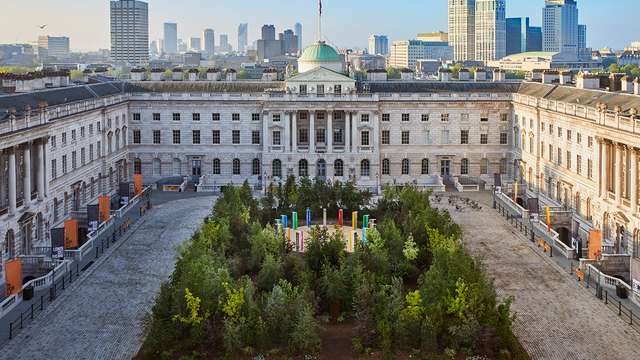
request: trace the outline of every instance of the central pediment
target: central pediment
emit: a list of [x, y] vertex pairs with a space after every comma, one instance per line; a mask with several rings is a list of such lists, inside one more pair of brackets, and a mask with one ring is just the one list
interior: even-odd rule
[[355, 83], [355, 80], [349, 77], [342, 74], [323, 67], [319, 67], [306, 72], [296, 75], [292, 77], [287, 80], [288, 83], [298, 83], [321, 82], [351, 82]]

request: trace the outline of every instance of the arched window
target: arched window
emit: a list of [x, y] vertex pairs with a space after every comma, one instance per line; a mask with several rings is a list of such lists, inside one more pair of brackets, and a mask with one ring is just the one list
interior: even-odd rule
[[404, 159], [403, 158], [401, 167], [402, 175], [409, 175], [410, 171], [410, 164], [409, 159]]
[[113, 135], [110, 131], [107, 136], [108, 138], [108, 154], [111, 154], [113, 150], [112, 146], [112, 139]]
[[469, 173], [469, 161], [467, 158], [463, 158], [461, 161], [461, 169], [460, 173], [463, 175], [468, 175]]
[[308, 164], [307, 160], [303, 159], [299, 161], [298, 166], [298, 172], [300, 177], [308, 177]]
[[370, 164], [369, 160], [365, 159], [361, 161], [360, 168], [360, 175], [363, 177], [369, 177], [370, 175]]
[[423, 161], [422, 162], [421, 171], [422, 175], [428, 175], [429, 173], [429, 159], [425, 158], [421, 160]]
[[259, 176], [261, 172], [261, 166], [260, 159], [256, 159], [258, 158], [252, 160], [252, 175], [257, 176]]
[[120, 131], [118, 128], [115, 132], [115, 140], [116, 146], [115, 144], [115, 149], [117, 152], [120, 148]]
[[272, 176], [275, 177], [282, 177], [282, 167], [281, 162], [279, 159], [275, 159], [272, 163]]
[[344, 175], [344, 164], [342, 160], [340, 159], [334, 161], [334, 176], [339, 177], [345, 176]]
[[173, 161], [173, 175], [178, 176], [182, 175], [181, 174], [181, 160], [177, 158], [174, 158]]
[[213, 160], [213, 164], [212, 173], [215, 175], [220, 175], [221, 173], [221, 166], [220, 159], [217, 158]]
[[232, 165], [232, 169], [233, 175], [240, 175], [241, 173], [241, 164], [239, 159], [233, 159]]
[[385, 175], [390, 175], [390, 160], [385, 158], [382, 162], [382, 174]]
[[152, 167], [153, 175], [156, 176], [161, 176], [162, 171], [161, 170], [161, 160], [158, 158], [154, 158], [153, 161]]
[[134, 160], [134, 174], [142, 174], [142, 164], [141, 159], [137, 158], [135, 159]]

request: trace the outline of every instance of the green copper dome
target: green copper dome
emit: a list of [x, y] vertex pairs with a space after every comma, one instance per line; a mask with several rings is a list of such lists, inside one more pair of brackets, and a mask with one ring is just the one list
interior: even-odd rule
[[341, 62], [342, 60], [340, 56], [334, 48], [328, 45], [324, 42], [316, 42], [305, 49], [302, 55], [299, 59], [299, 61], [308, 62]]

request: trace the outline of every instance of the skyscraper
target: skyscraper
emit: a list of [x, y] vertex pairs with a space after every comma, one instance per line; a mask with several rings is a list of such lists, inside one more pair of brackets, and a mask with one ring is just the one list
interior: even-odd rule
[[448, 0], [448, 24], [449, 44], [454, 48], [454, 61], [475, 60], [475, 18], [476, 0]]
[[475, 13], [475, 60], [480, 61], [488, 61], [500, 59], [506, 56], [506, 0], [476, 0]]
[[553, 52], [559, 52], [577, 55], [579, 50], [578, 37], [578, 10], [576, 0], [546, 0], [543, 12], [543, 47], [544, 51]]
[[189, 47], [191, 51], [200, 51], [202, 50], [201, 43], [201, 39], [198, 37], [191, 37], [189, 41]]
[[263, 25], [261, 31], [261, 39], [264, 40], [276, 40], [276, 35], [275, 26], [273, 25]]
[[49, 57], [54, 57], [60, 59], [69, 56], [70, 50], [70, 42], [68, 37], [39, 36], [38, 39], [38, 56], [42, 59]]
[[586, 49], [587, 47], [587, 26], [585, 25], [578, 25], [578, 45], [579, 49]]
[[175, 54], [178, 52], [177, 23], [164, 23], [164, 45], [163, 52], [167, 54]]
[[148, 12], [148, 3], [136, 0], [112, 0], [110, 3], [111, 39], [111, 56], [114, 61], [134, 65], [141, 65], [148, 64], [149, 60], [149, 35]]
[[294, 25], [294, 32], [297, 37], [297, 42], [298, 51], [302, 51], [302, 24], [298, 22]]
[[527, 16], [526, 18], [506, 18], [506, 56], [524, 52], [538, 51], [542, 51], [542, 42], [541, 27], [530, 27], [530, 20]]
[[246, 23], [241, 23], [238, 27], [238, 49], [237, 49], [239, 53], [243, 53], [245, 52], [248, 45], [248, 24]]
[[292, 54], [294, 55], [298, 53], [298, 39], [296, 35], [294, 35], [294, 30], [288, 29], [281, 33], [279, 39], [282, 44], [282, 49], [284, 54]]
[[203, 32], [204, 49], [204, 53], [209, 56], [214, 55], [215, 51], [215, 34], [214, 30], [210, 29], [205, 29]]
[[368, 40], [368, 50], [369, 54], [376, 55], [387, 55], [389, 52], [388, 36], [384, 35], [375, 35], [371, 34]]
[[228, 35], [226, 34], [220, 34], [220, 37], [219, 42], [220, 40], [219, 50], [222, 52], [231, 52], [232, 50], [232, 48], [228, 40]]

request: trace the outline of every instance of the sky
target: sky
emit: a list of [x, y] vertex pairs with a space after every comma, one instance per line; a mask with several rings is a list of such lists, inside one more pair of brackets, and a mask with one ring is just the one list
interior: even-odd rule
[[[186, 41], [189, 37], [196, 36], [201, 37], [202, 29], [211, 28], [215, 30], [217, 43], [221, 33], [227, 33], [231, 44], [235, 47], [237, 43], [237, 25], [242, 22], [249, 22], [249, 43], [257, 40], [262, 24], [274, 24], [278, 32], [293, 27], [296, 22], [303, 23], [303, 44], [316, 40], [317, 26], [317, 0], [149, 0], [150, 41], [162, 38], [162, 23], [167, 22], [178, 22], [178, 36]], [[323, 38], [336, 47], [366, 48], [368, 36], [373, 33], [389, 35], [390, 41], [414, 38], [418, 32], [447, 31], [447, 0], [323, 0]], [[70, 37], [72, 51], [96, 50], [110, 47], [109, 20], [109, 0], [2, 0], [3, 7], [0, 11], [0, 43], [34, 42], [39, 35], [66, 36]], [[640, 0], [578, 0], [580, 12], [580, 23], [588, 25], [588, 46], [595, 48], [609, 47], [621, 49], [633, 41], [640, 41], [640, 23], [637, 18], [640, 8]], [[540, 26], [544, 0], [507, 0], [507, 17], [531, 17], [533, 25]], [[48, 24], [42, 32], [37, 26]]]

